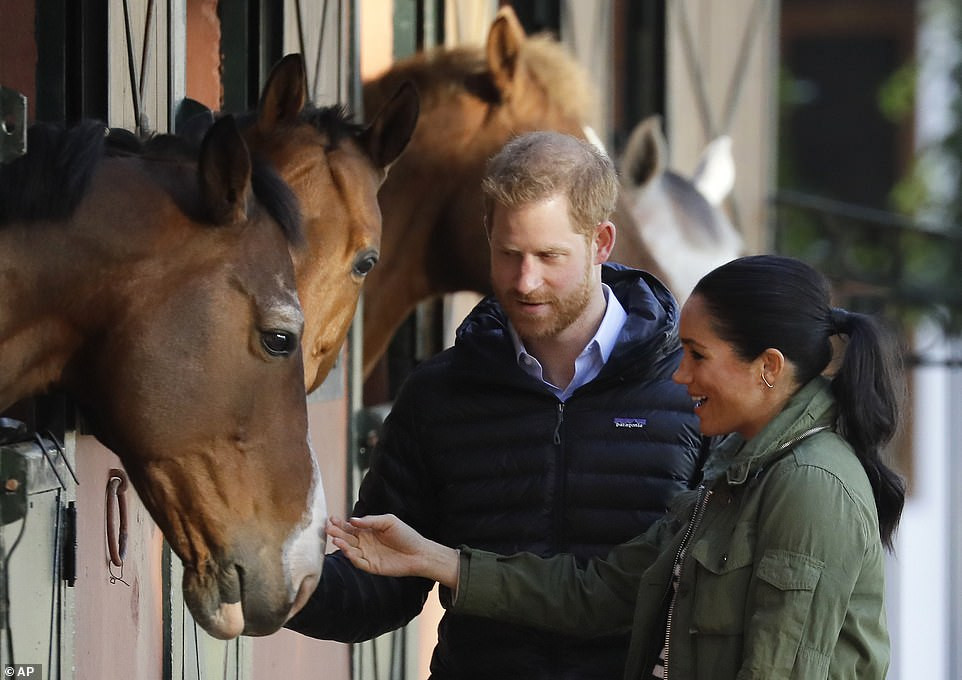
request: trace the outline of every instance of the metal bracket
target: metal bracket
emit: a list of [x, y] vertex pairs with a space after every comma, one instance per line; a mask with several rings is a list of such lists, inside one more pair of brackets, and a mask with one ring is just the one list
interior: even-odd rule
[[6, 87], [0, 86], [0, 162], [6, 162], [25, 154], [27, 150], [27, 97], [21, 93]]
[[[60, 488], [64, 488], [74, 473], [61, 456], [59, 445], [39, 437], [33, 440], [0, 446], [0, 526], [8, 524], [23, 518], [27, 508], [27, 496]], [[41, 451], [41, 441], [44, 447]]]
[[371, 465], [371, 456], [382, 435], [383, 424], [392, 407], [391, 402], [367, 407], [358, 412], [355, 417], [357, 425], [357, 440], [355, 444], [355, 452], [357, 465], [361, 470], [365, 470]]

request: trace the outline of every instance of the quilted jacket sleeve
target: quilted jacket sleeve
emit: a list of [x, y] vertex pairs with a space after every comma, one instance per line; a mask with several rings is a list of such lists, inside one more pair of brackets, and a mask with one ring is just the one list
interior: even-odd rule
[[[305, 607], [284, 626], [311, 637], [348, 642], [364, 641], [403, 626], [420, 612], [433, 585], [432, 581], [416, 578], [391, 578], [371, 575], [356, 569], [339, 551], [326, 555], [319, 585]], [[353, 515], [358, 516], [370, 514], [394, 513], [428, 537], [435, 533], [433, 492], [430, 487], [430, 477], [421, 460], [412, 405], [401, 394], [385, 423], [384, 435], [374, 455], [371, 467], [363, 480]]]

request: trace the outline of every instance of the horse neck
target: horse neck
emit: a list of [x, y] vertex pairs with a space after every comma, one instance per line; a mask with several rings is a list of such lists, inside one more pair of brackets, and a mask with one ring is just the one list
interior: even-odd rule
[[[464, 249], [485, 248], [480, 220], [462, 217], [480, 213], [480, 209], [467, 207], [469, 203], [479, 204], [480, 179], [485, 155], [474, 143], [469, 147], [460, 143], [476, 135], [468, 127], [470, 118], [451, 111], [456, 107], [463, 108], [457, 94], [443, 101], [429, 93], [422, 98], [417, 130], [405, 151], [393, 165], [378, 195], [382, 216], [381, 259], [364, 284], [364, 354], [367, 367], [385, 350], [393, 333], [419, 302], [437, 295], [458, 290], [484, 290], [488, 281], [486, 265], [473, 269], [463, 265], [478, 259]], [[393, 76], [365, 84], [365, 111], [378, 111], [396, 85]], [[477, 240], [464, 238], [477, 229]]]
[[97, 285], [97, 269], [91, 268], [83, 276], [72, 259], [82, 257], [69, 230], [53, 224], [6, 225], [0, 232], [0, 286], [3, 291], [3, 303], [0, 307], [0, 409], [22, 398], [44, 390], [59, 380], [68, 361], [81, 344], [84, 331], [76, 326], [74, 319], [85, 309], [97, 309], [87, 304], [84, 292]]
[[[142, 223], [161, 212], [153, 198], [136, 190], [129, 164], [117, 163], [110, 168], [106, 162], [92, 181], [89, 193], [66, 222], [11, 223], [0, 228], [0, 288], [3, 292], [3, 303], [0, 307], [0, 410], [4, 405], [43, 390], [60, 381], [67, 366], [88, 339], [108, 327], [117, 313], [128, 307], [141, 263], [153, 261], [154, 244], [144, 236]], [[144, 213], [144, 205], [156, 206]]]

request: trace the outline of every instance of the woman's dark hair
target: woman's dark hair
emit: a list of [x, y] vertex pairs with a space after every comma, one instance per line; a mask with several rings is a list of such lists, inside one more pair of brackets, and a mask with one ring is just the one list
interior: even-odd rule
[[881, 449], [891, 440], [898, 426], [901, 388], [901, 369], [894, 341], [872, 317], [832, 307], [827, 280], [809, 265], [791, 258], [772, 255], [760, 255], [739, 258], [717, 268], [702, 278], [693, 291], [703, 302], [712, 320], [713, 330], [745, 360], [753, 360], [768, 348], [778, 349], [794, 366], [799, 385], [804, 385], [824, 371], [832, 359], [831, 336], [846, 335], [849, 341], [831, 385], [838, 404], [838, 431], [853, 447], [871, 482], [878, 512], [880, 535], [885, 546], [892, 549], [892, 537], [901, 516], [905, 491], [903, 479], [881, 461]]

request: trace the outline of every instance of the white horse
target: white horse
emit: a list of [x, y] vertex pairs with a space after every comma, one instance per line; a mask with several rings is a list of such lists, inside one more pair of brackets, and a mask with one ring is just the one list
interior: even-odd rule
[[744, 245], [741, 236], [721, 209], [720, 204], [732, 190], [735, 174], [731, 151], [731, 139], [727, 136], [718, 137], [706, 147], [694, 175], [688, 179], [666, 168], [667, 144], [661, 129], [660, 116], [651, 116], [636, 124], [619, 165], [623, 192], [631, 214], [627, 224], [617, 222], [618, 238], [610, 260], [636, 266], [632, 259], [639, 239], [661, 268], [666, 284], [680, 302], [685, 300], [699, 279], [714, 268], [742, 254]]

